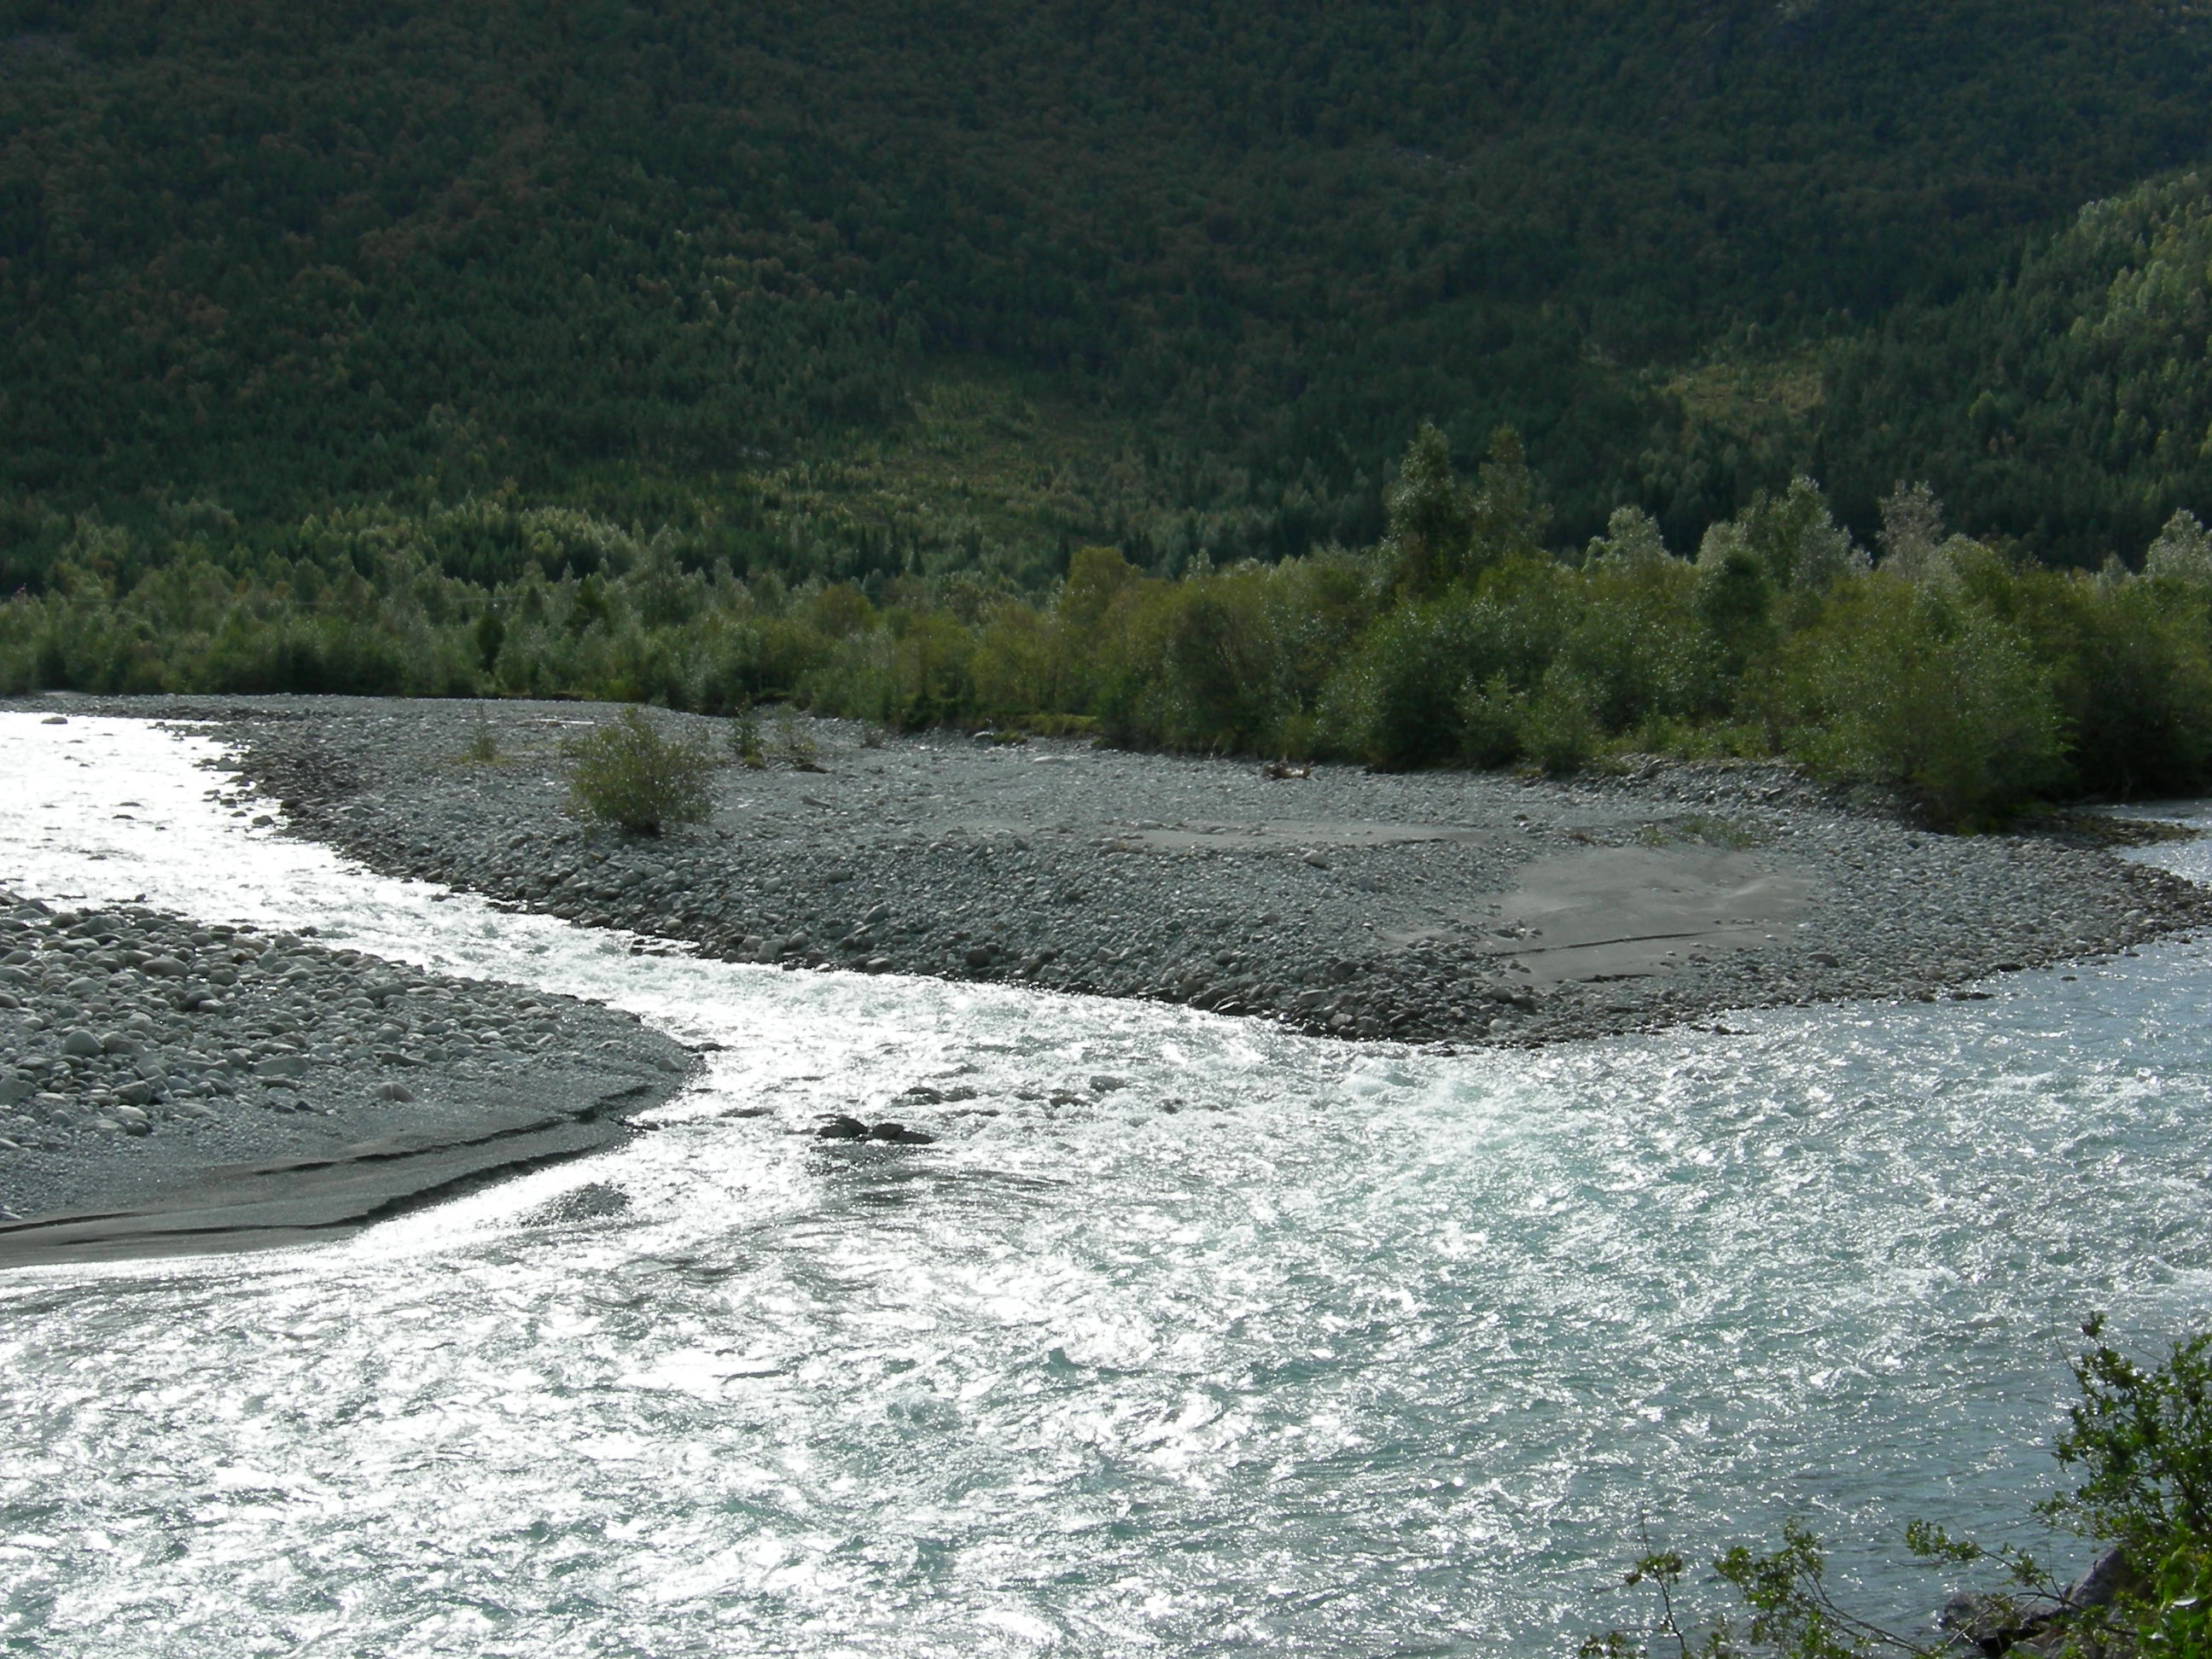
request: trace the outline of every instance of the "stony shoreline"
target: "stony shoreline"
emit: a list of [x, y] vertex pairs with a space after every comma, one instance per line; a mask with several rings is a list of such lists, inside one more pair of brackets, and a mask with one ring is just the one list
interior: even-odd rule
[[686, 1050], [622, 1013], [568, 998], [427, 973], [297, 936], [188, 921], [129, 905], [69, 909], [0, 893], [0, 1266], [295, 1242], [361, 1224], [468, 1182], [607, 1143], [632, 1115], [673, 1094], [693, 1062]]
[[[1331, 766], [1287, 777], [1243, 762], [1117, 752], [1063, 741], [1004, 744], [944, 732], [892, 737], [836, 720], [772, 722], [767, 768], [723, 767], [709, 823], [659, 837], [626, 837], [568, 814], [560, 740], [616, 713], [599, 705], [270, 698], [40, 700], [35, 706], [210, 723], [233, 748], [245, 782], [282, 803], [289, 826], [382, 872], [451, 884], [513, 905], [691, 943], [708, 954], [793, 967], [1012, 981], [1070, 993], [1167, 1000], [1348, 1038], [1517, 1046], [1705, 1022], [1744, 1006], [1951, 995], [1996, 972], [2093, 958], [2212, 921], [2212, 892], [2115, 854], [2076, 828], [1978, 838], [1937, 836], [1774, 766], [1650, 763], [1633, 775], [1554, 781], [1497, 775], [1379, 775]], [[722, 745], [729, 723], [656, 711], [652, 718]]]

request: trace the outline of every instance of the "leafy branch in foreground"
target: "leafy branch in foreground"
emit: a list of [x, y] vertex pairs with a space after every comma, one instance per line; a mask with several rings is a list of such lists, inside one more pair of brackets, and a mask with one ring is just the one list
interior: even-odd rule
[[2053, 1449], [2062, 1468], [2080, 1473], [2081, 1483], [2035, 1505], [2038, 1515], [2109, 1547], [2087, 1574], [2066, 1584], [2029, 1553], [2012, 1546], [1986, 1547], [1922, 1520], [1908, 1525], [1904, 1540], [1912, 1555], [1936, 1568], [2001, 1568], [1997, 1589], [1950, 1596], [1936, 1634], [1912, 1635], [1889, 1629], [1844, 1607], [1829, 1589], [1819, 1537], [1796, 1520], [1784, 1523], [1781, 1547], [1766, 1553], [1737, 1545], [1714, 1559], [1711, 1570], [1739, 1605], [1739, 1614], [1696, 1630], [1681, 1612], [1687, 1561], [1679, 1552], [1646, 1548], [1621, 1580], [1626, 1588], [1649, 1588], [1657, 1601], [1652, 1622], [1642, 1633], [1614, 1630], [1584, 1641], [1581, 1659], [1646, 1659], [1657, 1649], [1689, 1659], [1875, 1659], [1875, 1656], [2030, 1653], [2064, 1659], [2132, 1656], [2212, 1656], [2212, 1330], [2175, 1343], [2166, 1359], [2145, 1365], [2102, 1341], [2103, 1317], [2093, 1316], [2082, 1328], [2095, 1345], [2072, 1363], [2081, 1395]]
[[[2212, 1330], [2176, 1343], [2166, 1361], [2148, 1370], [2103, 1341], [2073, 1362], [2081, 1395], [2054, 1448], [2061, 1467], [2082, 1472], [2082, 1484], [2040, 1504], [2040, 1512], [2089, 1536], [2109, 1538], [2141, 1555], [2188, 1540], [2212, 1540]], [[2101, 1315], [2085, 1322], [2084, 1333], [2096, 1342], [2104, 1331]]]
[[1724, 1618], [1694, 1639], [1677, 1606], [1688, 1562], [1676, 1551], [1650, 1552], [1638, 1560], [1621, 1580], [1625, 1587], [1650, 1587], [1658, 1602], [1657, 1616], [1644, 1638], [1618, 1630], [1587, 1639], [1579, 1649], [1581, 1659], [1641, 1659], [1651, 1652], [1650, 1638], [1662, 1638], [1684, 1658], [1726, 1659], [1753, 1653], [1785, 1655], [1790, 1659], [1858, 1659], [1885, 1650], [1930, 1659], [1950, 1650], [1947, 1642], [1926, 1645], [1856, 1617], [1836, 1601], [1826, 1583], [1826, 1559], [1816, 1535], [1797, 1521], [1785, 1522], [1782, 1547], [1765, 1554], [1739, 1545], [1714, 1560], [1713, 1570], [1733, 1590], [1747, 1614], [1741, 1630]]

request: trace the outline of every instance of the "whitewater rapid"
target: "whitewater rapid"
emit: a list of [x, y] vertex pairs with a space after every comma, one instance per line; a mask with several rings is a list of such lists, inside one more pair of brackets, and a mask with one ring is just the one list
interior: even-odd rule
[[[363, 872], [213, 802], [210, 741], [131, 722], [0, 715], [0, 884], [58, 902], [135, 900], [198, 918], [319, 929], [323, 942], [613, 1002], [710, 1053], [703, 1078], [632, 1143], [312, 1250], [14, 1273], [0, 1279], [0, 1639], [45, 1655], [1382, 1654], [1558, 1651], [1643, 1609], [1606, 1585], [1649, 1534], [1696, 1557], [1806, 1516], [1838, 1546], [1839, 1577], [1875, 1612], [1924, 1616], [1930, 1582], [1894, 1565], [1910, 1516], [2009, 1532], [2043, 1486], [2076, 1321], [2093, 1308], [2153, 1341], [2204, 1316], [2212, 1250], [2206, 950], [2179, 942], [2107, 964], [1992, 981], [1988, 1002], [1789, 1010], [1732, 1018], [1738, 1036], [1688, 1033], [1455, 1058], [1328, 1043], [1176, 1008], [635, 954], [629, 940]], [[857, 1158], [796, 1133], [819, 1111], [882, 1115], [913, 1084], [974, 1097], [931, 1109], [936, 1146]], [[621, 1214], [553, 1226], [532, 1219], [550, 1198], [590, 1182], [629, 1194]]]

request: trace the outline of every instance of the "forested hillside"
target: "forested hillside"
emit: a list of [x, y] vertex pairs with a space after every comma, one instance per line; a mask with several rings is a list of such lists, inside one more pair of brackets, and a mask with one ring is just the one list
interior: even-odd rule
[[1972, 502], [1978, 531], [2018, 538], [2039, 552], [2085, 563], [2142, 549], [2176, 507], [2212, 503], [2212, 174], [2191, 171], [2088, 206], [2067, 229], [1996, 282], [1944, 305], [1909, 304], [1834, 354], [1819, 469], [1850, 497], [1869, 498], [1903, 474], [1939, 477], [1956, 500]]
[[[2195, 6], [2130, 0], [1559, 0], [1548, 5], [961, 0], [812, 5], [472, 0], [348, 5], [94, 0], [0, 8], [0, 577], [37, 586], [64, 553], [124, 578], [180, 549], [295, 551], [333, 511], [434, 512], [476, 496], [523, 511], [560, 504], [679, 538], [685, 562], [798, 578], [973, 568], [1019, 586], [1050, 580], [1076, 543], [1108, 542], [1154, 570], [1374, 538], [1389, 466], [1425, 417], [1474, 452], [1501, 419], [1519, 427], [1570, 544], [1633, 502], [1681, 546], [1801, 467], [1820, 466], [1861, 535], [1896, 476], [1930, 476], [1960, 521], [2076, 561], [2128, 551], [2201, 490], [2208, 403], [2195, 184], [2169, 184], [2078, 221], [2081, 208], [2212, 153], [2212, 32]], [[452, 574], [507, 580], [540, 556], [511, 535], [449, 548]]]

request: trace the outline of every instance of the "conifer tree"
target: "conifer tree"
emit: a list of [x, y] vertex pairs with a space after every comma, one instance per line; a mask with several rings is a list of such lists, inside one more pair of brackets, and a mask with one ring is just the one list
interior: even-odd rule
[[1448, 438], [1432, 423], [1425, 422], [1410, 445], [1385, 500], [1389, 515], [1385, 556], [1398, 589], [1417, 598], [1440, 591], [1466, 571], [1478, 507], [1475, 496], [1454, 475]]

